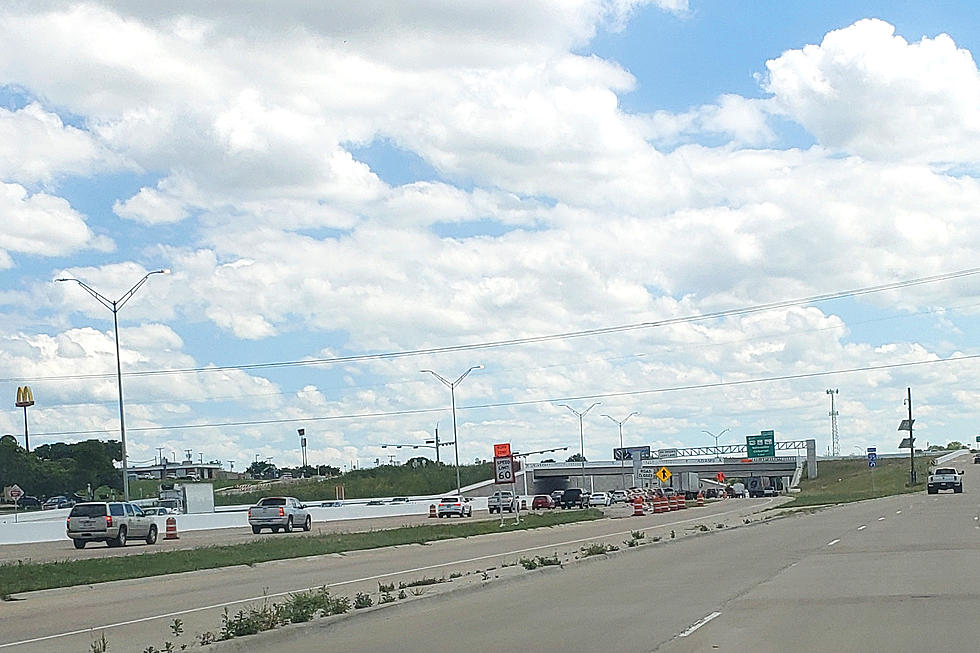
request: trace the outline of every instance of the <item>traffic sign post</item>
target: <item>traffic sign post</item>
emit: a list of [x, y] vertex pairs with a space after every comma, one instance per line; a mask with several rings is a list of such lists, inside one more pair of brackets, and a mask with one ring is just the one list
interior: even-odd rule
[[872, 496], [876, 496], [876, 492], [874, 478], [874, 469], [876, 466], [877, 460], [876, 447], [867, 447], [867, 453], [868, 463], [871, 480]]
[[508, 455], [494, 458], [495, 480], [495, 484], [510, 484], [514, 483], [513, 463], [513, 458]]

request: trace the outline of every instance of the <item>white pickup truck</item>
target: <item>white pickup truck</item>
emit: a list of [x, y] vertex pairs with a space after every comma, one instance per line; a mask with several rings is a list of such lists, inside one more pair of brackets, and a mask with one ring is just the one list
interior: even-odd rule
[[928, 494], [935, 494], [942, 490], [951, 490], [955, 493], [962, 493], [963, 489], [962, 480], [962, 473], [952, 468], [937, 468], [929, 475], [927, 489]]
[[261, 499], [255, 506], [248, 509], [248, 521], [254, 534], [258, 534], [264, 528], [269, 528], [274, 534], [282, 530], [288, 533], [300, 527], [305, 531], [310, 531], [312, 526], [312, 518], [306, 506], [295, 497], [269, 497]]

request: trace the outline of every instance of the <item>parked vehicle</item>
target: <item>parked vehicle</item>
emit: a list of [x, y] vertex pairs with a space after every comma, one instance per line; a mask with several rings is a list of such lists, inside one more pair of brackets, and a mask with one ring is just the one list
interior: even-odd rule
[[596, 506], [605, 507], [611, 505], [612, 502], [609, 494], [605, 492], [596, 492], [589, 495], [588, 506]]
[[583, 491], [578, 488], [569, 488], [564, 491], [562, 495], [560, 504], [563, 510], [574, 507], [582, 507], [582, 501]]
[[516, 500], [512, 491], [498, 491], [489, 497], [488, 502], [488, 508], [490, 513], [499, 513], [503, 511], [512, 512], [516, 509]]
[[951, 490], [955, 493], [962, 493], [963, 489], [962, 480], [963, 471], [959, 472], [952, 468], [936, 468], [928, 478], [927, 490], [928, 494], [935, 494], [942, 490]]
[[300, 526], [305, 531], [310, 531], [312, 527], [312, 518], [306, 506], [294, 497], [269, 497], [262, 499], [248, 511], [248, 521], [254, 534], [258, 534], [264, 528], [269, 528], [274, 534], [282, 530], [288, 533], [293, 531], [295, 526]]
[[472, 516], [472, 506], [469, 500], [456, 495], [441, 498], [437, 506], [437, 514], [439, 518], [453, 516], [463, 517]]
[[67, 534], [73, 541], [75, 548], [83, 549], [89, 541], [105, 542], [110, 547], [124, 546], [130, 538], [143, 539], [148, 545], [157, 542], [158, 528], [152, 517], [143, 512], [140, 507], [128, 502], [87, 502], [74, 505], [66, 521]]
[[555, 507], [555, 503], [551, 496], [547, 495], [536, 495], [532, 500], [532, 504], [531, 506], [532, 510], [543, 509], [551, 509]]

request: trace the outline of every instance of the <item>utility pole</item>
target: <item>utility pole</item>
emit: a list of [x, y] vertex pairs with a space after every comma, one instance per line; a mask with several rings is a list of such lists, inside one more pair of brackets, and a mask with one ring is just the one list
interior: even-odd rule
[[914, 466], [914, 448], [913, 425], [912, 409], [911, 388], [907, 387], [908, 423], [910, 452], [910, 487], [914, 486], [916, 482], [916, 474]]
[[164, 460], [163, 451], [164, 447], [156, 447], [156, 449], [158, 453], [158, 464], [164, 465]]
[[[558, 404], [558, 406], [566, 408], [578, 417], [580, 424], [580, 453], [582, 470], [581, 477], [581, 488], [584, 493], [585, 487], [585, 468], [584, 445], [584, 416], [596, 406], [601, 404], [601, 402], [595, 402], [582, 412], [577, 411], [567, 404]], [[591, 488], [594, 492], [594, 477], [589, 477], [592, 479]]]
[[826, 392], [831, 397], [831, 410], [829, 414], [831, 418], [832, 436], [832, 456], [840, 456], [840, 454], [838, 423], [838, 412], [835, 408], [835, 395], [839, 393], [839, 389], [827, 389]]

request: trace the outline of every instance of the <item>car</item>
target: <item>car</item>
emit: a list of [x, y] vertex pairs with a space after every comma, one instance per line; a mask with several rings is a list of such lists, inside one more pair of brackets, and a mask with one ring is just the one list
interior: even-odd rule
[[627, 502], [628, 498], [629, 498], [627, 492], [624, 490], [615, 490], [611, 492], [611, 499], [613, 503], [622, 502]]
[[596, 492], [589, 495], [588, 506], [601, 506], [603, 507], [611, 505], [611, 496], [605, 492]]
[[454, 495], [441, 498], [437, 506], [437, 514], [439, 518], [454, 516], [463, 517], [472, 516], [472, 506], [468, 500], [458, 496]]
[[409, 497], [393, 497], [390, 502], [392, 505], [405, 504], [411, 503]]
[[973, 462], [975, 464], [980, 464], [980, 454], [979, 454], [974, 457]]
[[341, 501], [325, 501], [320, 504], [320, 507], [328, 508], [337, 507], [341, 507], [345, 504]]
[[553, 491], [550, 495], [554, 502], [556, 506], [560, 504], [561, 498], [564, 491], [562, 488], [557, 490]]
[[110, 547], [124, 547], [130, 538], [143, 539], [149, 546], [157, 542], [158, 528], [152, 517], [148, 515], [137, 505], [127, 502], [86, 502], [77, 504], [72, 508], [66, 521], [67, 536], [72, 539], [76, 549], [83, 549], [89, 541], [104, 542]]
[[580, 488], [569, 488], [563, 492], [560, 503], [562, 509], [566, 509], [574, 507], [581, 507], [583, 492]]
[[156, 506], [149, 508], [144, 508], [143, 511], [147, 514], [153, 516], [164, 516], [175, 515], [179, 514], [177, 510], [168, 507], [162, 506]]
[[666, 497], [670, 497], [676, 495], [677, 493], [673, 487], [666, 487], [658, 488], [662, 496]]
[[17, 507], [23, 509], [33, 509], [42, 508], [42, 502], [36, 497], [28, 495], [21, 496], [17, 502]]
[[550, 509], [555, 507], [555, 503], [551, 496], [547, 495], [534, 495], [531, 506], [532, 510], [541, 509]]
[[366, 505], [371, 506], [377, 506], [386, 505], [386, 502], [383, 500], [371, 500], [366, 503]]
[[75, 503], [65, 496], [55, 496], [47, 499], [41, 506], [42, 510], [51, 510], [72, 507]]

